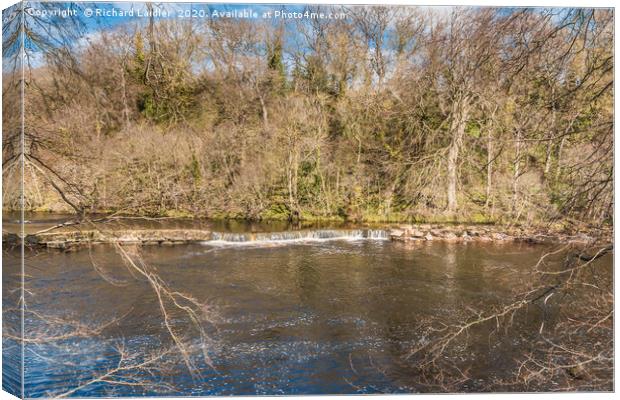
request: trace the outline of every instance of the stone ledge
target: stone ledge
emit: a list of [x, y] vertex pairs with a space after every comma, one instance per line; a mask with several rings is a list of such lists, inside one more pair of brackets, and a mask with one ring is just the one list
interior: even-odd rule
[[[497, 243], [522, 242], [534, 244], [555, 243], [566, 243], [587, 244], [600, 241], [611, 241], [612, 230], [603, 230], [588, 232], [565, 233], [530, 230], [519, 228], [486, 225], [460, 225], [402, 224], [386, 228], [388, 238], [393, 241], [406, 242], [428, 242], [432, 241], [455, 242], [493, 242]], [[29, 245], [61, 249], [75, 249], [87, 244], [117, 243], [129, 245], [175, 245], [195, 243], [209, 241], [214, 239], [212, 232], [208, 230], [190, 229], [151, 229], [117, 230], [104, 231], [100, 230], [91, 230], [63, 229], [57, 231], [26, 235], [25, 242]], [[19, 234], [3, 232], [3, 242], [7, 245], [19, 245], [21, 241]]]
[[[110, 231], [88, 230], [67, 230], [28, 235], [25, 238], [26, 243], [51, 248], [67, 249], [68, 248], [86, 244], [115, 243], [126, 244], [159, 245], [187, 244], [211, 240], [211, 231], [206, 230], [166, 229], [145, 229], [141, 230], [118, 230]], [[3, 242], [10, 244], [18, 244], [20, 240], [19, 235], [12, 233], [3, 233]]]
[[485, 225], [460, 225], [448, 226], [425, 224], [413, 224], [409, 225], [400, 225], [390, 228], [388, 236], [391, 240], [407, 242], [424, 241], [431, 241], [435, 240], [449, 242], [512, 242], [517, 241], [531, 243], [580, 243], [587, 244], [598, 240], [611, 238], [611, 232], [595, 233], [578, 232], [571, 234], [566, 233], [544, 232], [519, 228]]

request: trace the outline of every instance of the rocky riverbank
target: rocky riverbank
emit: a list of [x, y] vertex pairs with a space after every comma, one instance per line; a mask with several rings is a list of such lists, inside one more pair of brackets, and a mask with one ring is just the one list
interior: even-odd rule
[[392, 227], [389, 231], [389, 239], [396, 241], [410, 242], [421, 241], [429, 241], [468, 242], [472, 241], [483, 242], [497, 242], [518, 241], [530, 243], [589, 243], [603, 241], [612, 241], [612, 230], [560, 232], [490, 225], [455, 225], [409, 224]]
[[[612, 241], [612, 230], [558, 232], [488, 225], [454, 225], [408, 224], [388, 226], [378, 229], [361, 228], [357, 229], [326, 229], [254, 233], [224, 233], [203, 229], [99, 229], [83, 230], [72, 228], [66, 228], [26, 235], [25, 242], [29, 245], [68, 250], [75, 249], [88, 244], [117, 243], [125, 245], [177, 245], [213, 241], [234, 243], [265, 242], [304, 240], [363, 239], [384, 239], [409, 243], [434, 241], [453, 242], [495, 242], [499, 243], [519, 241], [533, 244], [540, 243], [570, 243], [583, 244]], [[18, 234], [4, 232], [3, 243], [10, 245], [20, 244]]]
[[[129, 245], [129, 244], [150, 245], [171, 245], [186, 244], [212, 240], [212, 232], [208, 230], [184, 229], [133, 229], [131, 230], [65, 230], [26, 235], [25, 242], [29, 245], [46, 247], [50, 248], [67, 249], [88, 244], [117, 243]], [[3, 233], [3, 242], [8, 243], [18, 243], [19, 239], [18, 235], [9, 233]]]

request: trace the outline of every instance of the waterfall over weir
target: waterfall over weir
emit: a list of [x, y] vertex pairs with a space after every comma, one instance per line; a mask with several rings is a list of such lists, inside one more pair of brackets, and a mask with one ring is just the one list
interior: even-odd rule
[[232, 233], [212, 232], [211, 236], [212, 240], [205, 243], [210, 244], [215, 243], [232, 244], [249, 244], [291, 242], [318, 241], [337, 240], [385, 240], [389, 239], [388, 232], [384, 230], [359, 229], [353, 230], [308, 230], [277, 232], [245, 233]]

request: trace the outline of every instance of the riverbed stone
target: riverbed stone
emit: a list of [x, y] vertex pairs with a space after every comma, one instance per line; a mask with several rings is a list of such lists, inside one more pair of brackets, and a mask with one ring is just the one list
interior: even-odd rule
[[447, 241], [454, 241], [458, 238], [456, 234], [452, 232], [447, 232], [443, 235], [443, 239]]
[[410, 231], [409, 235], [414, 238], [422, 238], [426, 235], [423, 234], [425, 233], [421, 231], [416, 229], [414, 229]]
[[506, 239], [506, 235], [502, 233], [496, 232], [491, 235], [491, 236], [493, 240], [495, 240], [502, 241]]
[[405, 230], [399, 229], [391, 229], [389, 233], [389, 236], [393, 238], [402, 238], [405, 233]]

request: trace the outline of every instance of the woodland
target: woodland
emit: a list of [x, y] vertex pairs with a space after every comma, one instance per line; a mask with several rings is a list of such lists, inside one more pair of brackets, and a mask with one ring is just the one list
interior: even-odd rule
[[[378, 7], [307, 7], [312, 13], [342, 13], [347, 18], [282, 20], [146, 18], [100, 28], [94, 34], [81, 18], [26, 15], [24, 75], [17, 59], [19, 38], [4, 31], [5, 96], [19, 97], [24, 83], [24, 209], [32, 211], [216, 218], [375, 221], [454, 221], [566, 225], [611, 224], [613, 205], [613, 12], [605, 9], [531, 9]], [[19, 101], [4, 102], [3, 203], [6, 210], [19, 207], [20, 157]]]

